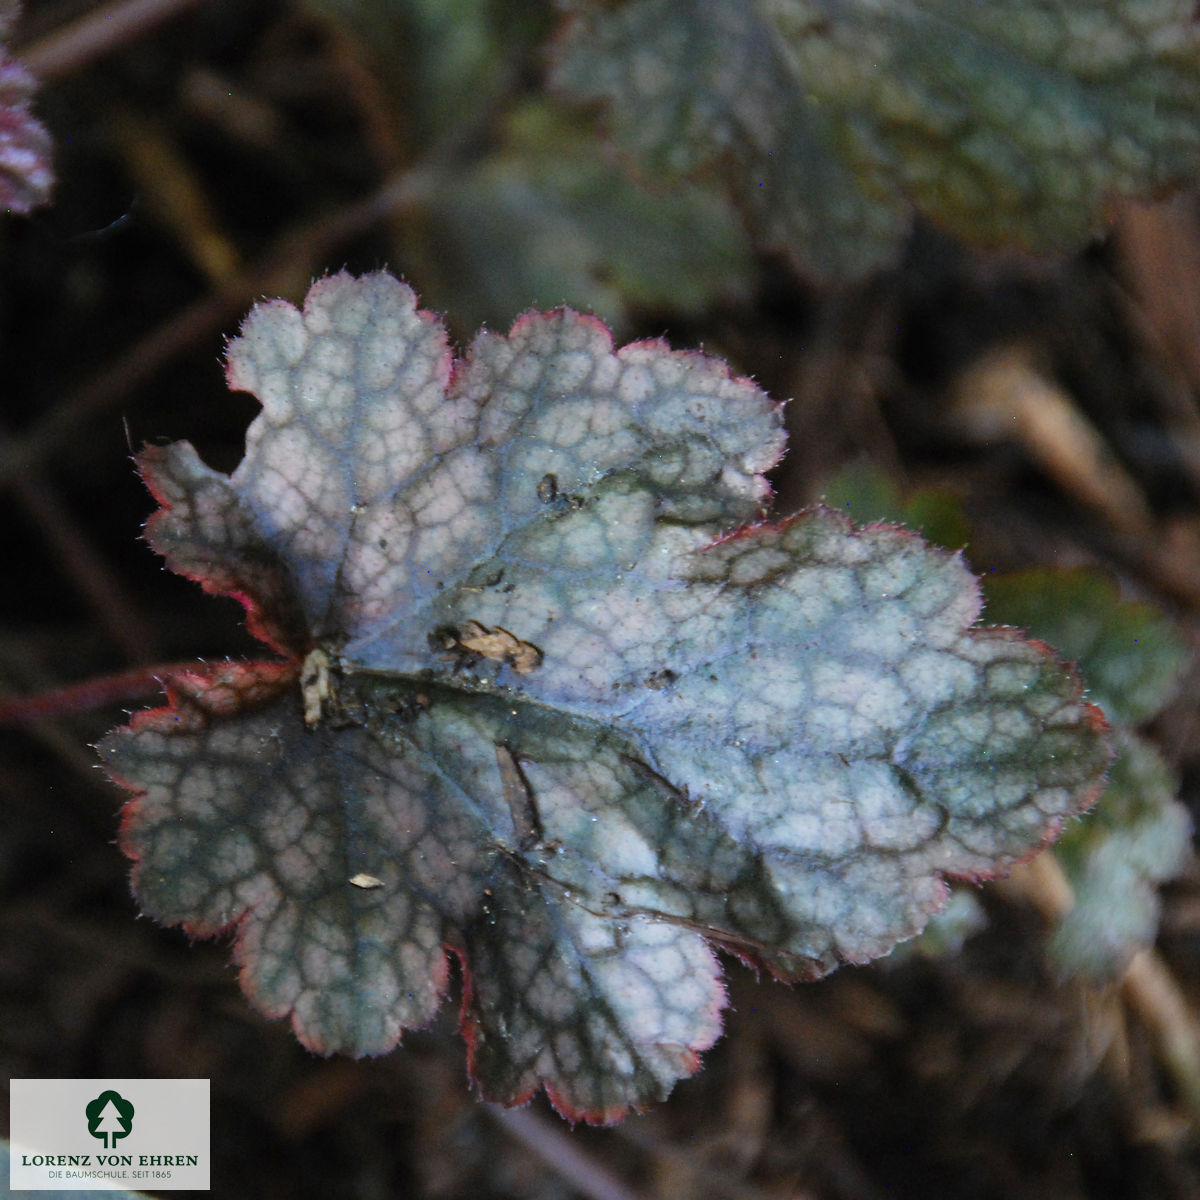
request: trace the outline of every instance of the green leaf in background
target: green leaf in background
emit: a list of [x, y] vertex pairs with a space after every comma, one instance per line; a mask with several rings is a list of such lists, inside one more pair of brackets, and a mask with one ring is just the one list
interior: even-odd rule
[[940, 489], [919, 489], [905, 497], [888, 473], [871, 466], [850, 466], [838, 472], [824, 485], [822, 498], [825, 504], [846, 514], [857, 524], [866, 524], [882, 521], [903, 524], [919, 531], [928, 541], [951, 549], [962, 548], [970, 541], [970, 527], [957, 497], [951, 492]]
[[1012, 243], [1042, 252], [1075, 247], [1099, 229], [1114, 194], [1144, 195], [1188, 178], [1200, 167], [1200, 31], [1192, 4], [1179, 0], [1011, 0], [874, 3], [864, 0], [637, 0], [613, 5], [575, 0], [573, 18], [558, 45], [556, 83], [571, 96], [605, 104], [613, 139], [654, 180], [706, 171], [723, 174], [761, 244], [786, 249], [800, 267], [825, 278], [857, 274], [893, 262], [915, 211], [960, 237], [985, 245]]
[[1067, 570], [1042, 568], [987, 579], [987, 619], [1021, 628], [1056, 647], [1065, 657], [1076, 660], [1088, 684], [1090, 696], [1114, 725], [1132, 725], [1154, 716], [1172, 696], [1191, 659], [1189, 648], [1167, 619], [1151, 605], [1120, 602], [1115, 583], [1105, 575], [1084, 569]]
[[[1135, 951], [1154, 942], [1160, 909], [1156, 885], [1173, 878], [1187, 861], [1192, 824], [1186, 808], [1176, 799], [1178, 780], [1154, 747], [1127, 729], [1117, 728], [1119, 756], [1111, 770], [1110, 785], [1086, 820], [1070, 824], [1056, 852], [1075, 895], [1075, 907], [1060, 920], [1050, 942], [1050, 954], [1066, 972], [1101, 981], [1118, 975]], [[1174, 693], [1191, 657], [1186, 643], [1162, 614], [1147, 604], [1121, 603], [1113, 580], [1090, 570], [1036, 569], [986, 580], [988, 618], [1022, 628], [1078, 661], [1093, 699], [1116, 726], [1128, 726], [1154, 716]]]
[[717, 299], [733, 299], [750, 291], [753, 263], [747, 238], [734, 212], [720, 195], [685, 183], [660, 193], [652, 192], [598, 153], [588, 130], [544, 102], [534, 100], [519, 107], [501, 124], [499, 144], [491, 154], [458, 173], [430, 216], [430, 232], [439, 251], [439, 285], [431, 289], [434, 299], [445, 304], [460, 327], [505, 324], [531, 304], [543, 308], [565, 303], [595, 312], [609, 324], [624, 325], [629, 306], [689, 313], [699, 311]]
[[916, 956], [934, 959], [948, 958], [959, 954], [966, 941], [987, 926], [988, 918], [975, 888], [957, 885], [952, 888], [946, 907], [932, 917], [922, 932], [908, 941], [898, 944], [885, 961], [888, 966], [897, 965]]
[[1087, 820], [1072, 823], [1056, 849], [1058, 857], [1075, 895], [1075, 906], [1060, 921], [1050, 941], [1050, 955], [1069, 973], [1101, 981], [1118, 975], [1135, 951], [1154, 942], [1161, 911], [1156, 886], [1174, 877], [1183, 867], [1190, 853], [1191, 823], [1187, 810], [1175, 798], [1179, 781], [1151, 744], [1133, 734], [1117, 732], [1118, 757], [1112, 767], [1110, 786]]
[[356, 46], [364, 63], [377, 79], [395, 108], [388, 115], [395, 132], [417, 154], [421, 145], [453, 137], [457, 132], [472, 125], [496, 104], [509, 85], [507, 77], [512, 64], [549, 32], [542, 6], [506, 4], [495, 0], [303, 0], [306, 8], [329, 21]]
[[382, 93], [382, 115], [395, 147], [410, 164], [435, 160], [438, 185], [395, 226], [395, 260], [404, 273], [422, 278], [427, 295], [465, 336], [480, 326], [505, 327], [527, 308], [565, 304], [594, 313], [621, 329], [632, 307], [692, 314], [717, 301], [743, 298], [750, 290], [754, 264], [745, 228], [728, 197], [718, 190], [685, 181], [652, 186], [636, 179], [598, 145], [592, 123], [543, 97], [521, 92], [521, 77], [538, 68], [540, 47], [553, 28], [547, 7], [494, 0], [306, 0], [306, 4], [346, 36]]

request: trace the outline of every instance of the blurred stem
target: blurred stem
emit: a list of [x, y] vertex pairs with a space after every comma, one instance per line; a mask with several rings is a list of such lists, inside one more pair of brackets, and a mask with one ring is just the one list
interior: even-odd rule
[[789, 405], [785, 413], [788, 432], [788, 452], [774, 479], [776, 512], [789, 513], [814, 501], [813, 481], [826, 479], [834, 469], [866, 453], [894, 478], [902, 478], [900, 455], [880, 403], [880, 373], [894, 356], [892, 347], [896, 334], [898, 297], [893, 274], [824, 288], [815, 296], [816, 312], [784, 391], [803, 398], [803, 403]]
[[179, 354], [241, 314], [251, 296], [278, 294], [281, 282], [301, 274], [308, 279], [314, 266], [339, 244], [370, 229], [402, 207], [426, 203], [441, 175], [439, 167], [429, 162], [387, 179], [373, 195], [284, 234], [265, 255], [234, 278], [226, 287], [207, 293], [167, 319], [25, 431], [0, 448], [0, 486], [34, 470], [65, 446], [78, 439], [88, 420], [115, 406]]
[[[1186, 1000], [1170, 969], [1154, 949], [1148, 948], [1135, 953], [1120, 980], [1121, 993], [1125, 1002], [1152, 1036], [1158, 1057], [1175, 1087], [1180, 1101], [1195, 1127], [1200, 1129], [1200, 1035]], [[1015, 868], [1007, 881], [1002, 881], [1003, 889], [1011, 895], [1022, 895], [1050, 920], [1058, 920], [1074, 906], [1074, 893], [1061, 865], [1052, 852], [1048, 851]]]
[[1135, 954], [1121, 981], [1122, 993], [1127, 1003], [1154, 1037], [1159, 1055], [1195, 1127], [1200, 1127], [1200, 1038], [1187, 1002], [1174, 976], [1162, 959], [1153, 949], [1145, 949]]
[[201, 0], [115, 0], [20, 51], [23, 64], [42, 82], [67, 75], [95, 59], [120, 49], [128, 43], [146, 34], [163, 22], [199, 4]]
[[[52, 722], [40, 723], [32, 722], [27, 736], [51, 755], [89, 789], [103, 791], [105, 786], [96, 768], [96, 758], [85, 749], [77, 735]], [[24, 702], [10, 695], [6, 680], [26, 673], [29, 665], [21, 648], [0, 642], [0, 728], [3, 728], [3, 715], [9, 707], [18, 707]]]
[[[31, 469], [14, 479], [15, 498], [35, 525], [39, 535], [52, 548], [60, 568], [85, 598], [107, 634], [129, 662], [140, 662], [153, 655], [157, 634], [115, 572], [84, 531], [74, 514], [40, 472]], [[0, 429], [0, 451], [9, 440]]]
[[171, 232], [192, 263], [215, 290], [220, 290], [236, 277], [239, 266], [239, 255], [231, 239], [222, 227], [216, 211], [198, 174], [164, 122], [144, 118], [132, 110], [114, 106], [111, 121], [112, 136], [140, 196], [145, 197], [147, 209], [158, 224]]
[[484, 1111], [512, 1137], [541, 1159], [575, 1190], [590, 1200], [640, 1200], [638, 1193], [632, 1191], [565, 1134], [527, 1109], [508, 1109], [492, 1104], [485, 1104]]

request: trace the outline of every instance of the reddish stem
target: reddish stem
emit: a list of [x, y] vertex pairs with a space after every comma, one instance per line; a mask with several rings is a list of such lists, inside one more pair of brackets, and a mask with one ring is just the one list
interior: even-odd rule
[[139, 700], [165, 690], [166, 682], [173, 676], [188, 672], [194, 673], [203, 666], [192, 661], [155, 665], [93, 678], [33, 695], [0, 699], [0, 727], [14, 728], [89, 711], [123, 702]]

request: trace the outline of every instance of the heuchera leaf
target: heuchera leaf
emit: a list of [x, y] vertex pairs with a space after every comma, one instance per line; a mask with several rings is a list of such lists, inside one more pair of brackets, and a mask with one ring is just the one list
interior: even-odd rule
[[750, 294], [754, 268], [749, 242], [727, 201], [712, 190], [685, 183], [665, 194], [642, 187], [619, 166], [596, 154], [594, 139], [581, 122], [567, 122], [562, 109], [540, 99], [514, 107], [499, 124], [491, 153], [457, 172], [430, 216], [439, 254], [439, 273], [450, 280], [455, 318], [461, 322], [506, 323], [532, 297], [550, 297], [595, 311], [611, 324], [626, 322], [630, 307], [667, 308], [676, 313], [696, 312], [723, 299]]
[[1063, 971], [1105, 982], [1118, 976], [1136, 951], [1155, 942], [1161, 910], [1156, 886], [1175, 877], [1190, 858], [1192, 825], [1188, 809], [1176, 799], [1180, 782], [1155, 748], [1135, 734], [1121, 730], [1114, 735], [1119, 752], [1112, 767], [1110, 784], [1088, 821], [1071, 824], [1056, 851], [1074, 893], [1075, 904], [1060, 920], [1050, 939], [1050, 953]]
[[448, 951], [462, 961], [471, 1073], [485, 1096], [518, 1103], [542, 1085], [564, 1115], [604, 1122], [665, 1095], [718, 1035], [725, 1000], [714, 946], [792, 981], [872, 958], [917, 931], [946, 898], [945, 876], [988, 877], [1031, 853], [1097, 794], [1108, 757], [1100, 713], [1081, 701], [1078, 681], [1041, 645], [1004, 630], [975, 629], [978, 589], [959, 559], [894, 526], [856, 528], [826, 508], [760, 524], [783, 438], [779, 406], [716, 360], [651, 341], [615, 349], [600, 322], [569, 310], [523, 316], [507, 336], [483, 332], [455, 363], [440, 324], [392, 277], [337, 275], [314, 285], [301, 312], [280, 301], [257, 306], [228, 350], [228, 381], [263, 402], [232, 476], [209, 470], [186, 442], [142, 452], [139, 467], [162, 505], [146, 532], [172, 568], [245, 600], [252, 626], [283, 660], [218, 666], [173, 680], [168, 707], [139, 714], [99, 746], [109, 773], [134, 791], [120, 833], [145, 911], [200, 936], [234, 927], [244, 990], [265, 1013], [290, 1016], [299, 1038], [319, 1052], [381, 1053], [434, 1015], [448, 986]]
[[36, 85], [31, 75], [18, 63], [7, 56], [5, 45], [7, 36], [18, 14], [18, 0], [0, 0], [0, 209], [24, 214], [47, 200], [54, 181], [50, 160], [51, 143], [49, 134], [31, 112], [32, 97]]
[[1116, 729], [1117, 754], [1110, 784], [1088, 821], [1070, 825], [1056, 851], [1074, 893], [1075, 905], [1060, 921], [1050, 941], [1050, 953], [1064, 970], [1100, 981], [1117, 977], [1137, 950], [1154, 943], [1160, 910], [1157, 886], [1175, 877], [1187, 862], [1191, 847], [1192, 823], [1188, 809], [1177, 799], [1178, 779], [1154, 747], [1125, 727], [1154, 717], [1175, 694], [1192, 658], [1188, 645], [1163, 614], [1149, 604], [1121, 602], [1115, 582], [1106, 575], [1085, 569], [1063, 570], [1041, 568], [987, 579], [987, 614], [1049, 640], [1081, 664], [1092, 697]]
[[1177, 690], [1193, 658], [1189, 646], [1162, 613], [1147, 603], [1121, 602], [1115, 582], [1104, 574], [1081, 568], [1069, 570], [1040, 568], [990, 578], [987, 583], [987, 619], [1017, 626], [1053, 643], [1063, 654], [1079, 662], [1087, 680], [1091, 697], [1113, 724], [1136, 724], [1157, 714]]
[[946, 959], [959, 955], [968, 940], [988, 926], [988, 917], [976, 889], [967, 885], [954, 886], [945, 906], [932, 916], [922, 932], [912, 939], [899, 945], [886, 961], [889, 966], [900, 964], [916, 956], [934, 959]]
[[948, 548], [965, 548], [971, 539], [971, 530], [960, 501], [952, 492], [936, 488], [922, 488], [903, 495], [892, 477], [881, 469], [868, 465], [851, 465], [838, 472], [823, 485], [821, 494], [825, 504], [845, 513], [856, 523], [891, 521], [900, 523], [921, 533], [927, 541]]
[[721, 167], [762, 243], [787, 249], [798, 263], [817, 275], [841, 277], [894, 261], [914, 210], [963, 238], [987, 245], [1012, 242], [1038, 251], [1073, 248], [1099, 227], [1113, 194], [1147, 194], [1193, 175], [1200, 166], [1200, 28], [1189, 0], [1021, 0], [822, 3], [818, 0], [628, 0], [614, 4], [575, 0], [571, 21], [560, 40], [555, 80], [569, 95], [607, 105], [613, 138], [652, 181]]

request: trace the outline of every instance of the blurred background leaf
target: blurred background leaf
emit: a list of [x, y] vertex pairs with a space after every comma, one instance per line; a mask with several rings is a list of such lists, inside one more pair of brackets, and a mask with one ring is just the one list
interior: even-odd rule
[[1200, 167], [1200, 35], [1189, 3], [1130, 0], [1004, 0], [972, 5], [946, 0], [914, 5], [818, 4], [803, 0], [631, 0], [617, 5], [573, 0], [574, 20], [558, 46], [556, 82], [564, 91], [603, 107], [613, 138], [642, 172], [655, 180], [710, 171], [725, 179], [761, 245], [784, 250], [801, 269], [831, 281], [896, 262], [913, 212], [964, 239], [986, 246], [1013, 244], [1040, 252], [1075, 248], [1102, 226], [1112, 195], [1145, 195], [1186, 179]]
[[1146, 603], [1121, 602], [1115, 582], [1101, 573], [1084, 569], [1064, 570], [1040, 568], [987, 579], [987, 621], [1016, 626], [1053, 645], [1065, 657], [1076, 661], [1087, 683], [1090, 698], [1103, 709], [1111, 724], [1136, 725], [1155, 715], [1175, 693], [1192, 659], [1190, 648], [1159, 610]]
[[846, 513], [855, 523], [891, 522], [905, 525], [922, 533], [928, 541], [950, 549], [960, 549], [970, 541], [970, 527], [958, 498], [948, 490], [929, 488], [918, 489], [903, 496], [899, 487], [887, 472], [869, 465], [849, 465], [826, 481], [822, 489], [823, 502]]
[[1049, 952], [1063, 970], [1102, 982], [1117, 978], [1137, 950], [1154, 944], [1161, 910], [1156, 886], [1175, 877], [1183, 868], [1190, 852], [1192, 824], [1188, 811], [1175, 799], [1180, 781], [1153, 746], [1128, 731], [1119, 731], [1116, 743], [1120, 754], [1111, 769], [1109, 786], [1091, 814], [1070, 827], [1054, 849], [1074, 892], [1074, 906], [1059, 920], [1050, 940]]

